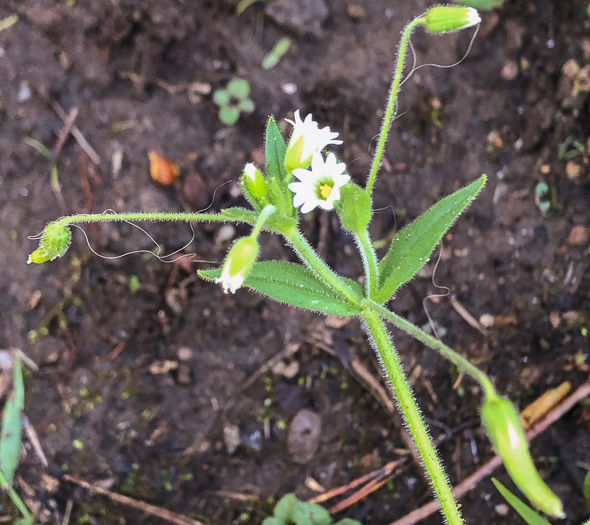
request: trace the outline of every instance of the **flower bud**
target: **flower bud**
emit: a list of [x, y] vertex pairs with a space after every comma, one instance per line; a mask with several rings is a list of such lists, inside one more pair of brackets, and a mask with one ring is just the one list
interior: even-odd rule
[[221, 284], [225, 293], [231, 292], [233, 294], [237, 289], [241, 287], [244, 281], [250, 272], [258, 256], [259, 250], [259, 245], [256, 238], [250, 236], [241, 238], [234, 242], [225, 260], [223, 267], [221, 276], [215, 282]]
[[305, 119], [301, 120], [299, 110], [294, 113], [295, 121], [287, 120], [293, 127], [293, 131], [287, 146], [285, 161], [285, 167], [290, 172], [297, 168], [305, 169], [310, 166], [314, 154], [319, 153], [330, 144], [337, 145], [342, 144], [342, 140], [335, 140], [338, 136], [338, 132], [332, 132], [328, 126], [320, 129], [318, 123], [313, 120], [311, 115], [307, 115]]
[[241, 182], [244, 194], [251, 204], [258, 209], [262, 209], [268, 202], [267, 194], [268, 192], [268, 186], [261, 171], [252, 163], [248, 163], [244, 168], [244, 172], [241, 178]]
[[429, 32], [436, 34], [441, 34], [458, 31], [480, 23], [481, 19], [478, 13], [475, 9], [469, 7], [449, 6], [436, 6], [429, 9], [424, 16], [424, 25]]
[[69, 247], [71, 242], [71, 232], [68, 226], [58, 224], [57, 222], [52, 222], [47, 225], [42, 234], [39, 246], [40, 247], [30, 254], [27, 263], [31, 263], [40, 264], [47, 261], [53, 260], [65, 254]]
[[517, 412], [512, 404], [508, 399], [494, 395], [487, 395], [481, 410], [482, 422], [490, 440], [502, 459], [507, 471], [514, 482], [528, 499], [541, 510], [552, 517], [563, 517], [563, 507], [560, 500], [543, 481], [539, 475], [531, 459], [526, 438], [521, 426]]

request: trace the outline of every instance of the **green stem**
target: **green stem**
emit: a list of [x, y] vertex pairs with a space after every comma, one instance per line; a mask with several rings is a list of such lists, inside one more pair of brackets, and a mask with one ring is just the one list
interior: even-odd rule
[[424, 23], [424, 18], [422, 16], [413, 20], [405, 27], [399, 47], [396, 66], [389, 94], [388, 102], [380, 131], [379, 139], [368, 180], [366, 190], [369, 196], [371, 195], [376, 178], [380, 165], [385, 145], [393, 119], [404, 67], [405, 57], [410, 36], [415, 27]]
[[486, 397], [496, 395], [495, 389], [486, 374], [480, 370], [465, 358], [439, 340], [420, 329], [407, 320], [384, 307], [373, 301], [366, 301], [365, 304], [374, 312], [387, 320], [397, 327], [438, 352], [443, 356], [450, 361], [461, 371], [468, 374], [481, 385], [485, 393]]
[[441, 511], [449, 525], [462, 525], [463, 523], [460, 513], [453, 497], [447, 477], [426, 429], [397, 355], [390, 338], [382, 321], [377, 313], [368, 309], [363, 311], [362, 317], [365, 323], [365, 327], [374, 348], [381, 361], [382, 366], [389, 380], [403, 417], [415, 443], [431, 482], [437, 498], [441, 506]]
[[318, 255], [298, 229], [295, 227], [290, 230], [281, 232], [290, 244], [291, 243], [294, 250], [303, 262], [323, 280], [324, 282], [352, 304], [359, 307], [363, 298], [361, 297], [342, 280]]
[[355, 238], [360, 251], [363, 263], [366, 281], [365, 284], [365, 293], [368, 298], [374, 298], [377, 292], [378, 282], [378, 267], [376, 254], [369, 235], [368, 228], [365, 228], [364, 232], [361, 235], [355, 234]]
[[14, 504], [20, 512], [24, 518], [28, 519], [32, 519], [32, 515], [25, 503], [22, 500], [18, 494], [8, 482], [0, 471], [0, 485], [8, 494]]
[[251, 237], [255, 239], [257, 238], [265, 223], [269, 217], [277, 211], [276, 207], [268, 203], [261, 211], [258, 217], [255, 225], [251, 233]]
[[[55, 221], [56, 226], [65, 226], [76, 223], [106, 222], [113, 221], [184, 221], [188, 222], [193, 221], [218, 221], [225, 222], [238, 221], [255, 223], [259, 213], [244, 210], [244, 217], [240, 218], [234, 218], [230, 215], [218, 214], [183, 213], [165, 212], [148, 212], [126, 213], [83, 214], [81, 214], [63, 217]], [[250, 214], [253, 214], [250, 220]]]

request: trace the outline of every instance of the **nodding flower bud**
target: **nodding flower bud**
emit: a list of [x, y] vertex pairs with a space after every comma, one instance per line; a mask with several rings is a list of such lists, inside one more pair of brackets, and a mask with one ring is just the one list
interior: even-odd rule
[[502, 459], [507, 471], [514, 482], [526, 497], [543, 512], [554, 517], [564, 517], [562, 504], [560, 500], [542, 480], [533, 463], [530, 455], [526, 438], [520, 423], [517, 411], [508, 399], [494, 395], [487, 395], [481, 410], [482, 422], [490, 440]]
[[237, 289], [241, 287], [244, 281], [250, 272], [258, 256], [259, 250], [259, 245], [257, 239], [251, 236], [241, 238], [234, 242], [228, 253], [224, 263], [221, 276], [215, 282], [221, 284], [225, 293], [231, 292], [233, 294]]
[[267, 194], [268, 192], [268, 186], [261, 171], [252, 163], [247, 163], [244, 168], [244, 172], [241, 178], [241, 182], [244, 194], [251, 204], [258, 209], [262, 209], [268, 202]]
[[71, 232], [68, 226], [59, 224], [56, 222], [52, 222], [47, 225], [42, 234], [39, 246], [35, 251], [30, 254], [27, 263], [31, 263], [40, 264], [47, 261], [51, 261], [65, 254], [69, 247], [71, 242]]
[[436, 6], [429, 9], [424, 16], [424, 25], [429, 32], [436, 34], [441, 34], [453, 32], [468, 28], [481, 22], [481, 18], [476, 10], [470, 7], [448, 6]]

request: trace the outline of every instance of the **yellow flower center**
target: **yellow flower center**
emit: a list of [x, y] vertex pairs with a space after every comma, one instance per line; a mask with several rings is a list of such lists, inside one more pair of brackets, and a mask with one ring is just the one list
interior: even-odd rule
[[333, 187], [326, 183], [319, 185], [319, 193], [321, 197], [326, 201], [331, 194]]

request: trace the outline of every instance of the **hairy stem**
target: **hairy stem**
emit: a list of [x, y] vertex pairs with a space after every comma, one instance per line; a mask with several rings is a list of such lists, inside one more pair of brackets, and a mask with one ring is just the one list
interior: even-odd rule
[[294, 250], [302, 261], [324, 281], [329, 286], [335, 291], [354, 305], [359, 306], [362, 298], [341, 279], [318, 255], [298, 229], [295, 227], [288, 231], [281, 232], [290, 244], [291, 243]]
[[436, 495], [441, 505], [441, 511], [449, 525], [462, 525], [463, 523], [460, 513], [452, 495], [449, 483], [441, 462], [433, 445], [424, 424], [396, 352], [382, 320], [376, 312], [366, 309], [362, 315], [369, 338], [381, 362], [383, 368], [389, 380], [393, 393], [397, 400], [402, 415], [415, 443]]
[[366, 301], [366, 303], [371, 310], [429, 347], [437, 351], [444, 357], [453, 363], [461, 371], [468, 374], [480, 384], [484, 390], [486, 396], [492, 396], [497, 394], [491, 382], [484, 372], [481, 371], [464, 357], [434, 337], [426, 333], [407, 320], [375, 302], [371, 301]]
[[380, 165], [386, 141], [388, 136], [395, 110], [404, 67], [405, 57], [410, 36], [415, 27], [424, 23], [423, 15], [413, 20], [405, 27], [399, 47], [396, 66], [392, 83], [390, 89], [388, 101], [380, 132], [378, 144], [375, 153], [367, 183], [366, 190], [369, 196], [371, 195], [376, 178]]
[[[138, 212], [136, 213], [114, 213], [92, 214], [81, 214], [63, 217], [55, 221], [56, 226], [66, 226], [70, 224], [81, 223], [118, 221], [182, 221], [186, 222], [197, 221], [210, 221], [233, 222], [237, 221], [246, 222], [250, 222], [250, 220], [242, 219], [237, 219], [221, 214], [182, 213], [166, 212]], [[252, 214], [252, 223], [255, 223], [258, 214], [254, 212], [247, 212]]]
[[369, 235], [368, 228], [365, 228], [364, 232], [360, 235], [355, 234], [355, 238], [360, 251], [363, 263], [365, 275], [365, 293], [367, 297], [373, 299], [377, 293], [378, 285], [378, 267], [376, 255]]

